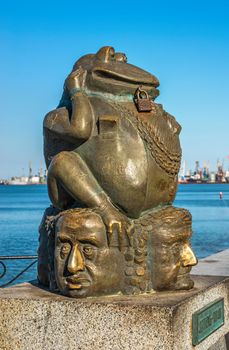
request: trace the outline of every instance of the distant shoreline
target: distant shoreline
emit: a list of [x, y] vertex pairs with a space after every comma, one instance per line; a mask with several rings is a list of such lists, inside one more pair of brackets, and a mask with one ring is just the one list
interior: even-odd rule
[[178, 182], [179, 185], [229, 185], [229, 183], [227, 182], [216, 182], [212, 183], [202, 182]]
[[37, 183], [36, 185], [36, 183], [20, 184], [14, 184], [0, 183], [0, 186], [8, 186], [6, 187], [11, 186], [11, 187], [15, 186], [19, 186], [21, 187], [28, 186], [36, 186], [47, 185], [47, 183]]
[[[229, 185], [229, 182], [216, 182], [212, 183], [204, 182], [177, 182], [178, 185]], [[31, 183], [25, 184], [14, 184], [0, 183], [0, 186], [12, 186], [10, 187], [17, 186], [21, 186], [19, 187], [28, 186], [47, 186], [47, 183], [39, 183], [35, 184]]]

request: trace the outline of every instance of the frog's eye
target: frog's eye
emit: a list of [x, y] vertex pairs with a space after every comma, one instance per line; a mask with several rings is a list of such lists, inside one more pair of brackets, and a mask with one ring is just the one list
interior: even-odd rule
[[113, 47], [107, 46], [105, 47], [103, 47], [97, 52], [96, 57], [100, 60], [106, 62], [110, 61], [110, 60], [114, 59], [115, 53], [115, 51]]
[[127, 60], [127, 56], [123, 53], [116, 53], [115, 56], [115, 60], [121, 62], [125, 62], [126, 64]]
[[115, 60], [115, 52], [114, 48], [111, 47], [109, 51], [109, 56], [110, 60]]

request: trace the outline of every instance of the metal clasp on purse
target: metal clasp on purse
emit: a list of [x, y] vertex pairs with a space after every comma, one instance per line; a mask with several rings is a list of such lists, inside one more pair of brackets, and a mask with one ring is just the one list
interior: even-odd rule
[[138, 110], [138, 112], [148, 112], [152, 111], [152, 103], [147, 92], [143, 89], [140, 86], [136, 91], [134, 101], [136, 106]]

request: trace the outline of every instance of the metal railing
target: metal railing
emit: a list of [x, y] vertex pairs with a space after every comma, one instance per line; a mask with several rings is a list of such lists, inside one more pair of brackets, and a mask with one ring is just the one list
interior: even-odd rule
[[6, 275], [7, 271], [7, 266], [4, 261], [9, 260], [35, 260], [27, 266], [27, 267], [20, 271], [17, 275], [12, 278], [7, 282], [3, 284], [0, 284], [0, 288], [2, 288], [6, 287], [12, 283], [16, 280], [23, 274], [33, 266], [37, 261], [38, 256], [36, 255], [22, 255], [18, 256], [0, 256], [0, 268], [2, 268], [2, 273], [0, 270], [0, 279], [4, 277]]

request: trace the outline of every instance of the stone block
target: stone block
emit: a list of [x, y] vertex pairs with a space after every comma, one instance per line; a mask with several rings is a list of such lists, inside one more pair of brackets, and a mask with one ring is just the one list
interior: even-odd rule
[[[84, 350], [88, 349], [121, 350], [189, 350], [193, 349], [200, 350], [215, 349], [214, 344], [218, 344], [217, 350], [225, 350], [224, 336], [229, 330], [229, 278], [211, 276], [211, 277], [193, 276], [195, 281], [195, 289], [185, 292], [166, 292], [147, 294], [139, 296], [116, 296], [81, 299], [71, 299], [40, 288], [34, 283], [27, 283], [0, 290], [0, 350]], [[193, 313], [219, 298], [224, 298], [225, 306], [225, 324], [195, 347], [192, 346], [192, 317]]]

